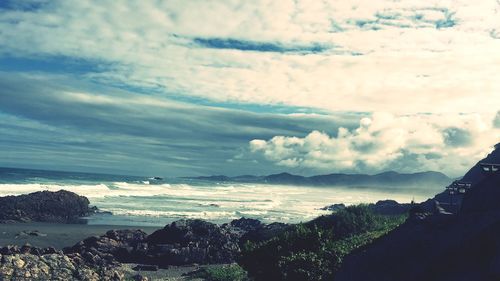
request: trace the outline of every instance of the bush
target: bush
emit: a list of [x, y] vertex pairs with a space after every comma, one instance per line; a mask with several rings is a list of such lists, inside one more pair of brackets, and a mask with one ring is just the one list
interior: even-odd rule
[[262, 243], [247, 242], [243, 247], [242, 255], [239, 261], [240, 265], [248, 271], [249, 275], [257, 280], [277, 280], [296, 281], [319, 280], [332, 280], [335, 273], [339, 268], [345, 256], [353, 250], [370, 242], [394, 228], [403, 221], [402, 217], [381, 216], [372, 213], [367, 206], [362, 205], [347, 208], [332, 215], [320, 217], [306, 224], [299, 224], [292, 227], [280, 235]]
[[193, 277], [197, 278], [201, 278], [208, 281], [244, 281], [248, 280], [247, 273], [243, 268], [236, 264], [231, 265], [215, 266], [202, 268], [200, 271], [196, 272]]

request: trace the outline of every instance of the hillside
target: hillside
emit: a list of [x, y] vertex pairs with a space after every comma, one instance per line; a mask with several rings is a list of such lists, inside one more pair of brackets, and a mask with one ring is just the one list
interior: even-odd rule
[[485, 173], [480, 170], [479, 163], [499, 163], [500, 146], [497, 144], [494, 151], [467, 172], [464, 178], [474, 183], [470, 191], [465, 194], [462, 206], [457, 214], [445, 214], [437, 211], [432, 214], [414, 212], [406, 222], [385, 236], [368, 245], [357, 250], [347, 257], [335, 280], [347, 281], [394, 280], [438, 280], [442, 281], [471, 280], [500, 280], [500, 230], [500, 173]]

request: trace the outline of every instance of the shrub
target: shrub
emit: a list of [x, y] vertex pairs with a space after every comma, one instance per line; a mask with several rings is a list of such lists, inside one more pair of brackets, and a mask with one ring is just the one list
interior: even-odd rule
[[246, 242], [243, 247], [239, 264], [248, 271], [249, 275], [257, 280], [277, 280], [296, 281], [319, 280], [332, 280], [335, 273], [339, 268], [345, 256], [353, 250], [370, 242], [394, 228], [402, 222], [405, 218], [396, 216], [384, 216], [373, 214], [367, 206], [362, 205], [347, 208], [332, 215], [320, 217], [308, 223], [295, 225], [285, 232], [278, 236], [261, 243]]
[[248, 280], [247, 273], [243, 268], [236, 264], [230, 264], [232, 265], [215, 266], [209, 267], [205, 267], [192, 276], [196, 278], [201, 278], [208, 281], [244, 281]]

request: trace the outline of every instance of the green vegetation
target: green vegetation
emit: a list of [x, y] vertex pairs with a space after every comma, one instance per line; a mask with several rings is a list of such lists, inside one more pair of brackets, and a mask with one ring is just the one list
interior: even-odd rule
[[243, 246], [243, 253], [238, 263], [256, 280], [285, 280], [289, 281], [320, 280], [332, 280], [344, 257], [353, 250], [369, 243], [393, 229], [404, 221], [405, 216], [388, 216], [376, 215], [365, 205], [350, 207], [328, 216], [323, 216], [305, 224], [299, 224], [280, 235], [262, 243], [254, 243], [248, 242]]
[[200, 278], [209, 281], [244, 281], [248, 280], [246, 271], [236, 264], [229, 265], [217, 266], [208, 267], [204, 267], [193, 276], [191, 277]]

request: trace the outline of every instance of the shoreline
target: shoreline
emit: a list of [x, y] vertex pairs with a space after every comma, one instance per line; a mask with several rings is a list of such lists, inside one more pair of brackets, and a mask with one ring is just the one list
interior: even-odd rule
[[[50, 222], [12, 222], [0, 224], [0, 246], [13, 245], [23, 246], [27, 243], [33, 246], [42, 248], [51, 247], [60, 250], [66, 247], [70, 247], [83, 240], [89, 237], [103, 235], [110, 230], [133, 229], [140, 229], [149, 234], [159, 229], [163, 228], [163, 226], [147, 226], [117, 225], [100, 225], [78, 224], [48, 223]], [[21, 233], [24, 232], [32, 232], [37, 230], [39, 234], [38, 236]]]

